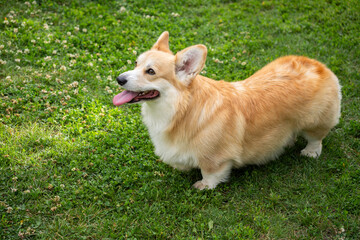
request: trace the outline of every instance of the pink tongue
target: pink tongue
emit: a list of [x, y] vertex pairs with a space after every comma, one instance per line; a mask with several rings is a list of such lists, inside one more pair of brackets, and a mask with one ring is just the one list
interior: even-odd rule
[[113, 103], [115, 106], [119, 106], [125, 103], [127, 103], [129, 102], [137, 96], [138, 94], [139, 93], [135, 92], [124, 90], [124, 91], [117, 95], [113, 97]]

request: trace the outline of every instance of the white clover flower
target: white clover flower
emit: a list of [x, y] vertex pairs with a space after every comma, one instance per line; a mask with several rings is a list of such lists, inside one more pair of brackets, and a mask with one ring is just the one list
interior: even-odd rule
[[81, 29], [78, 27], [73, 28], [76, 30], [74, 31], [79, 31]]
[[76, 81], [74, 81], [74, 82], [68, 85], [68, 87], [74, 88], [78, 87], [79, 83]]
[[53, 50], [52, 54], [54, 55], [57, 54], [57, 50]]
[[0, 50], [4, 49], [4, 45], [0, 45]]
[[132, 64], [131, 60], [127, 60], [128, 65], [129, 64]]
[[62, 65], [60, 68], [60, 70], [66, 71], [67, 70], [66, 66]]
[[1, 60], [0, 58], [0, 64], [5, 65], [7, 62], [5, 60]]
[[38, 3], [35, 1], [32, 2], [33, 6], [34, 5]]
[[29, 3], [31, 2], [26, 1], [24, 4], [28, 6], [32, 5]]
[[25, 49], [24, 52], [26, 54], [28, 54], [30, 52], [29, 49]]
[[52, 59], [52, 57], [51, 56], [47, 56], [43, 59], [46, 61], [51, 61]]
[[51, 77], [51, 75], [47, 74], [46, 74], [45, 78], [48, 79], [52, 78]]
[[6, 19], [2, 22], [7, 25], [9, 24], [9, 21]]
[[174, 17], [179, 17], [180, 15], [180, 14], [172, 12], [171, 15]]
[[87, 65], [91, 67], [93, 67], [93, 63], [91, 62], [90, 61]]
[[5, 212], [10, 213], [11, 213], [13, 209], [12, 207], [7, 207], [7, 211]]
[[100, 80], [102, 78], [98, 75], [97, 74], [96, 79]]
[[100, 62], [104, 61], [100, 58], [97, 60]]
[[240, 64], [243, 65], [243, 66], [247, 64], [245, 61]]
[[87, 32], [87, 29], [85, 28], [81, 30], [85, 33]]
[[22, 60], [18, 59], [15, 59], [15, 62], [20, 62]]
[[214, 59], [214, 62], [217, 63], [222, 63], [224, 62], [218, 59]]
[[43, 26], [45, 30], [49, 30], [49, 26], [46, 22]]
[[32, 39], [31, 42], [32, 43], [36, 43], [36, 40]]
[[84, 92], [88, 92], [87, 88], [84, 87], [82, 90]]
[[71, 32], [67, 32], [67, 35], [70, 36], [71, 36]]
[[111, 81], [113, 79], [111, 78], [113, 77], [109, 76], [108, 75], [107, 80]]
[[55, 40], [56, 43], [60, 43], [61, 41], [58, 39]]
[[14, 33], [18, 33], [18, 28], [14, 28], [13, 32], [14, 30]]
[[126, 8], [122, 6], [120, 9], [120, 13], [127, 11], [126, 10]]

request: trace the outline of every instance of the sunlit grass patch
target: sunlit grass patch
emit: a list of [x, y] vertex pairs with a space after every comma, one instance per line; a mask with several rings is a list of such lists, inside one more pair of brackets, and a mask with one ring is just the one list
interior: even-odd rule
[[0, 134], [2, 159], [1, 164], [3, 167], [7, 165], [13, 166], [34, 167], [41, 168], [46, 167], [47, 162], [52, 160], [55, 155], [67, 152], [72, 152], [76, 147], [70, 140], [68, 137], [64, 136], [62, 132], [37, 123], [28, 122], [16, 127], [12, 127], [4, 125], [1, 125], [1, 129]]

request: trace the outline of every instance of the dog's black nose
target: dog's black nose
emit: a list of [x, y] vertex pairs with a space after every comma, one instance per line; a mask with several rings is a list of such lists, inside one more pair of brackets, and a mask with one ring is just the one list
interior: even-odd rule
[[123, 76], [118, 76], [116, 79], [118, 83], [122, 86], [126, 84], [127, 83], [127, 79]]

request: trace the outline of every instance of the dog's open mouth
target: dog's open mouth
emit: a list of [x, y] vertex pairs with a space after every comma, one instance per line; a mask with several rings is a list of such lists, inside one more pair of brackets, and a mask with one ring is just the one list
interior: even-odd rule
[[134, 103], [138, 102], [142, 100], [151, 100], [156, 98], [160, 96], [160, 95], [159, 91], [155, 90], [146, 91], [142, 92], [136, 92], [125, 90], [119, 94], [116, 95], [113, 99], [113, 103], [115, 106], [119, 106], [126, 103]]

